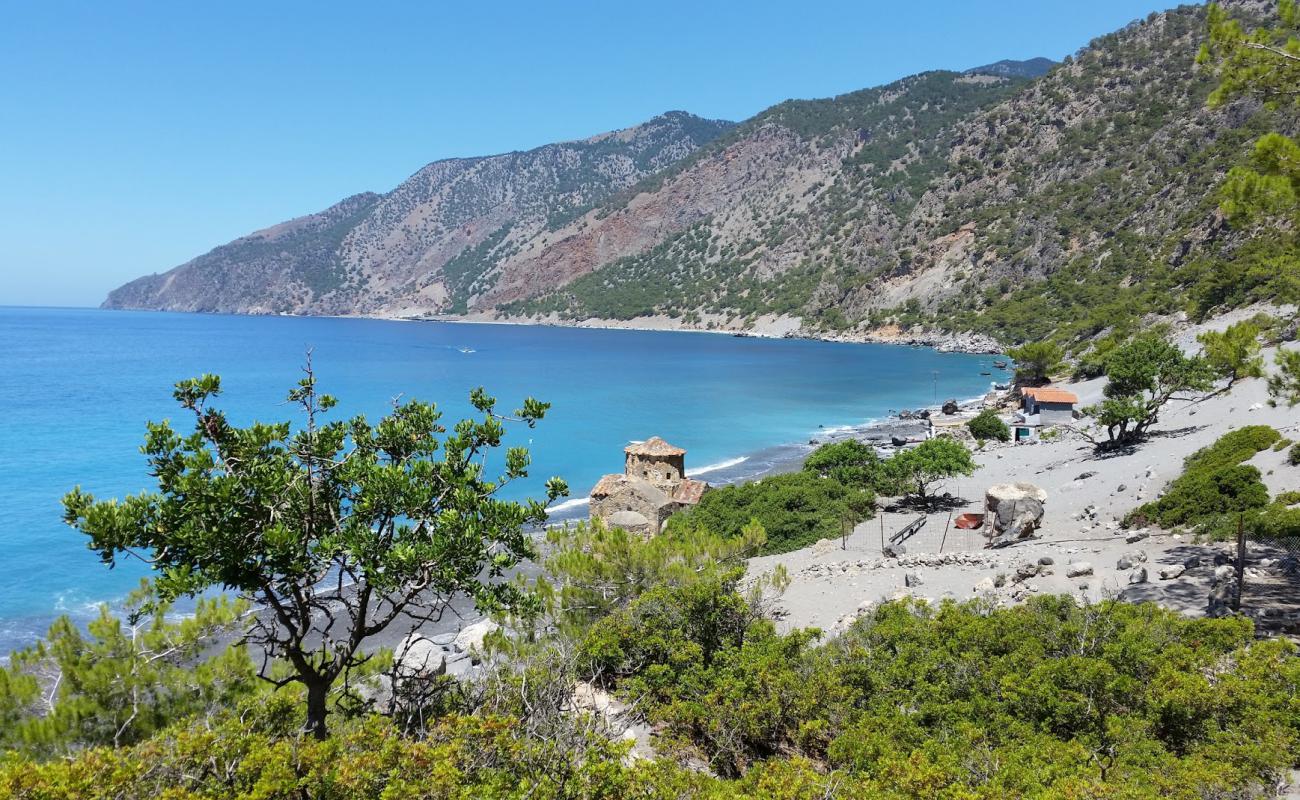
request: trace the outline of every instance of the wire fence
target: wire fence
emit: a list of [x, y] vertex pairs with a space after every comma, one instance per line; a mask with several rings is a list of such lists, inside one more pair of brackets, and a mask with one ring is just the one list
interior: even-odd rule
[[1231, 605], [1232, 609], [1253, 618], [1260, 634], [1300, 636], [1300, 536], [1282, 536], [1261, 529], [1238, 516], [1235, 549], [1229, 561], [1232, 571], [1217, 572], [1212, 592], [1212, 606], [1216, 598]]
[[891, 547], [896, 549], [900, 544], [906, 553], [934, 553], [967, 552], [985, 549], [986, 540], [981, 529], [964, 529], [958, 527], [959, 516], [964, 512], [961, 508], [948, 511], [926, 513], [905, 509], [898, 509], [877, 511], [876, 518], [865, 523], [863, 532], [869, 541], [876, 535], [882, 552]]

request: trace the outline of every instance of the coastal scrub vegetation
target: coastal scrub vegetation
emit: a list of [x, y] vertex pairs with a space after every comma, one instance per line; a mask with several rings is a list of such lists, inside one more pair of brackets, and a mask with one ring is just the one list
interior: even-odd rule
[[[502, 575], [534, 553], [525, 527], [546, 522], [545, 506], [535, 499], [525, 505], [497, 498], [502, 486], [528, 475], [529, 455], [522, 447], [505, 450], [502, 475], [492, 480], [484, 473], [487, 455], [502, 445], [506, 418], [495, 412], [495, 401], [479, 388], [469, 398], [483, 419], [459, 421], [448, 434], [434, 405], [413, 400], [396, 405], [390, 414], [373, 424], [360, 415], [346, 421], [322, 422], [336, 399], [318, 392], [309, 359], [303, 378], [287, 397], [303, 413], [305, 427], [293, 434], [289, 423], [236, 426], [210, 403], [221, 391], [219, 377], [208, 375], [176, 384], [174, 399], [193, 417], [193, 432], [183, 437], [166, 422], [149, 424], [144, 450], [158, 491], [102, 502], [77, 487], [64, 498], [65, 521], [89, 537], [89, 544], [107, 565], [132, 556], [147, 561], [156, 573], [152, 588], [163, 603], [216, 588], [235, 591], [257, 603], [246, 638], [264, 656], [259, 675], [278, 686], [296, 682], [305, 688], [305, 728], [323, 740], [331, 703], [349, 702], [348, 680], [372, 659], [365, 642], [393, 626], [415, 627], [441, 618], [453, 594], [466, 594], [482, 609], [510, 608], [529, 600]], [[548, 405], [529, 398], [513, 418], [531, 427], [544, 416]], [[547, 485], [548, 501], [568, 492], [562, 481], [553, 478]]]
[[[570, 658], [516, 661], [475, 693], [411, 731], [376, 713], [342, 718], [324, 741], [299, 732], [296, 687], [284, 688], [203, 716], [183, 719], [133, 747], [96, 747], [62, 760], [15, 752], [0, 763], [0, 791], [16, 798], [317, 798], [323, 800], [386, 797], [491, 798], [879, 798], [1134, 797], [1192, 798], [1246, 796], [1273, 783], [1300, 753], [1300, 713], [1290, 699], [1300, 691], [1300, 657], [1286, 640], [1255, 641], [1248, 619], [1189, 619], [1150, 604], [1081, 605], [1067, 597], [1036, 597], [1024, 606], [997, 610], [981, 604], [894, 602], [875, 607], [838, 638], [825, 642], [815, 629], [780, 633], [738, 593], [735, 580], [713, 576], [681, 586], [653, 588], [593, 623], [572, 643]], [[630, 743], [597, 731], [590, 713], [564, 709], [561, 701], [581, 679], [586, 675], [656, 726], [656, 759], [627, 758]]]
[[990, 441], [1008, 442], [1012, 436], [1009, 428], [993, 409], [985, 409], [967, 423], [967, 427], [973, 437], [979, 442]]
[[803, 467], [805, 471], [813, 472], [825, 478], [832, 478], [844, 484], [867, 487], [879, 492], [888, 490], [887, 482], [883, 480], [884, 463], [872, 445], [855, 439], [847, 440], [820, 445], [805, 461]]
[[846, 526], [853, 526], [873, 515], [875, 496], [868, 485], [842, 482], [832, 477], [823, 478], [813, 472], [802, 471], [771, 476], [755, 482], [721, 487], [706, 493], [696, 506], [674, 515], [667, 521], [667, 532], [672, 533], [693, 529], [705, 530], [725, 537], [742, 537], [746, 528], [753, 523], [760, 524], [767, 534], [762, 553], [785, 553], [810, 545], [821, 539], [841, 537]]
[[1244, 463], [1259, 453], [1270, 449], [1282, 437], [1274, 428], [1264, 425], [1251, 425], [1231, 431], [1187, 458], [1181, 475], [1170, 483], [1160, 498], [1142, 505], [1128, 514], [1124, 523], [1129, 526], [1154, 524], [1167, 528], [1186, 528], [1205, 533], [1227, 533], [1235, 530], [1239, 515], [1253, 529], [1257, 521], [1272, 526], [1275, 535], [1300, 535], [1300, 515], [1282, 506], [1271, 510], [1265, 519], [1261, 514], [1270, 507], [1269, 493], [1258, 467]]
[[943, 436], [900, 451], [883, 460], [871, 445], [851, 439], [825, 444], [808, 456], [801, 472], [771, 476], [755, 482], [721, 487], [705, 494], [698, 505], [671, 516], [665, 530], [678, 535], [694, 529], [732, 538], [744, 537], [747, 526], [759, 525], [765, 533], [762, 554], [791, 552], [824, 539], [840, 538], [860, 522], [873, 517], [877, 495], [898, 496], [923, 506], [933, 503], [936, 485], [951, 478], [972, 475], [977, 467], [966, 445]]
[[130, 745], [143, 741], [180, 719], [233, 707], [259, 690], [254, 663], [243, 645], [214, 645], [214, 641], [235, 638], [250, 607], [245, 601], [229, 602], [225, 598], [199, 599], [192, 614], [172, 620], [173, 604], [158, 600], [154, 587], [146, 581], [127, 599], [124, 618], [117, 617], [105, 605], [83, 631], [66, 616], [57, 619], [40, 643], [10, 654], [8, 665], [0, 668], [0, 751], [19, 750], [40, 757], [66, 756], [89, 747]]

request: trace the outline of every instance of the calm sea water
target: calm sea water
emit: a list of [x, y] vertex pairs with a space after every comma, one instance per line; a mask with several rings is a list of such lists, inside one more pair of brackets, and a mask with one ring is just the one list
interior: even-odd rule
[[[84, 537], [61, 523], [60, 497], [76, 484], [104, 498], [151, 489], [140, 448], [147, 419], [187, 422], [170, 397], [174, 381], [208, 372], [223, 376], [222, 405], [236, 422], [291, 419], [284, 393], [296, 382], [309, 347], [322, 389], [340, 398], [338, 413], [379, 416], [400, 396], [438, 402], [451, 422], [470, 412], [466, 393], [482, 384], [510, 411], [530, 394], [554, 405], [537, 429], [516, 428], [507, 442], [531, 447], [534, 459], [532, 481], [514, 488], [515, 496], [536, 492], [547, 476], [562, 475], [581, 499], [601, 474], [622, 469], [622, 447], [655, 434], [688, 449], [688, 469], [710, 480], [734, 480], [758, 473], [829, 428], [865, 424], [896, 409], [979, 395], [988, 389], [991, 358], [910, 348], [732, 337], [724, 335], [310, 318], [251, 317], [0, 307], [0, 540], [0, 654], [34, 640], [58, 613], [86, 619], [100, 603], [120, 599], [146, 572], [138, 564], [106, 569], [86, 547]], [[582, 513], [580, 498], [564, 506], [560, 514]]]

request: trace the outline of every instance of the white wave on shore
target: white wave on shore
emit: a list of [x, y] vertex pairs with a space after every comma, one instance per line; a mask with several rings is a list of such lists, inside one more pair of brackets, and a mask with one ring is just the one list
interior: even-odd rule
[[589, 497], [581, 497], [567, 500], [550, 507], [547, 509], [549, 514], [553, 515], [558, 512], [563, 512], [579, 508], [588, 505], [589, 501]]
[[692, 477], [720, 470], [739, 465], [749, 460], [749, 456], [742, 456], [687, 470], [686, 475]]

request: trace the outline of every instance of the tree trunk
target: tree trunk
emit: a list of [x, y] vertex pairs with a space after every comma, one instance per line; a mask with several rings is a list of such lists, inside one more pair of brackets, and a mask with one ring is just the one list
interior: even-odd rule
[[325, 740], [328, 736], [326, 724], [329, 683], [322, 680], [317, 680], [306, 684], [307, 692], [307, 713], [304, 729], [311, 734], [318, 740]]

